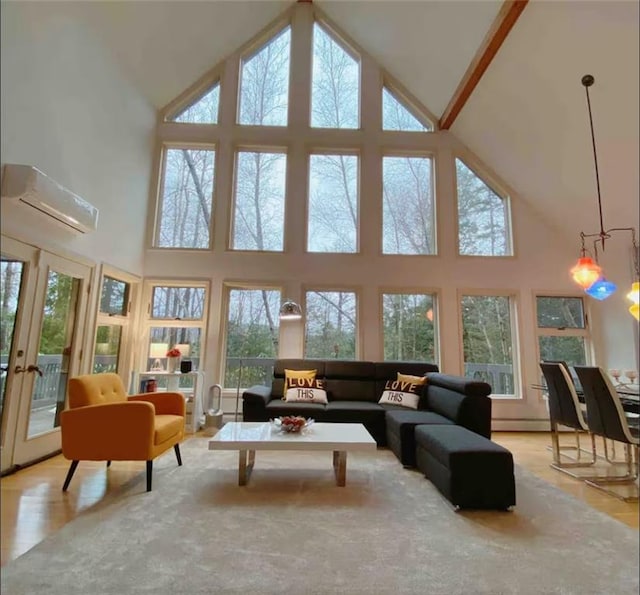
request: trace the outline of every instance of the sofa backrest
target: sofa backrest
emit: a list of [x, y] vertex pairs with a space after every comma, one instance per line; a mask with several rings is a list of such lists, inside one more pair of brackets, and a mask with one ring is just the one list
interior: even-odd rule
[[[397, 373], [423, 376], [430, 372], [437, 372], [438, 368], [436, 364], [416, 362], [377, 362], [346, 360], [293, 359], [280, 359], [275, 361], [272, 385], [272, 394], [274, 398], [281, 398], [284, 391], [285, 369], [300, 370], [316, 370], [316, 378], [325, 380], [326, 389], [328, 393], [329, 400], [338, 401], [366, 401], [377, 402], [381, 396], [387, 380], [397, 380]], [[420, 408], [425, 408], [424, 395], [420, 404]]]
[[327, 360], [325, 367], [325, 380], [329, 401], [376, 401], [375, 384], [375, 363], [365, 361], [353, 361]]
[[453, 376], [437, 373], [429, 373], [426, 391], [426, 408], [451, 419], [455, 419], [463, 426], [490, 439], [491, 431], [491, 415], [492, 403], [489, 396], [492, 390], [488, 383], [468, 379], [463, 377]]

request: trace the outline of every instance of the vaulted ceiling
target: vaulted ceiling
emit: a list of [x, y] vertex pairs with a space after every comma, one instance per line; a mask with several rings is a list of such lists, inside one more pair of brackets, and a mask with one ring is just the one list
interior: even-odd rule
[[[640, 185], [638, 175], [639, 149], [639, 4], [634, 1], [556, 1], [530, 0], [450, 130], [553, 225], [576, 238], [580, 230], [598, 231], [597, 194], [585, 91], [580, 79], [588, 72], [596, 78], [590, 90], [598, 154], [605, 227], [638, 226]], [[73, 8], [88, 24], [144, 96], [158, 109], [164, 106], [209, 69], [265, 27], [295, 0], [176, 1], [162, 1], [73, 3]], [[436, 116], [441, 116], [502, 7], [501, 0], [404, 0], [361, 1], [313, 0], [328, 17], [402, 83]]]

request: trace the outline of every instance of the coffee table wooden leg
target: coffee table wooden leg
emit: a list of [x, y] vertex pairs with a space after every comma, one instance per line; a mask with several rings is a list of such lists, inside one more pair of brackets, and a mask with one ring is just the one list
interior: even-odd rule
[[239, 464], [238, 485], [243, 486], [247, 484], [253, 468], [255, 460], [255, 450], [239, 450]]
[[337, 485], [343, 487], [346, 485], [346, 475], [347, 451], [333, 451], [333, 464], [336, 480]]

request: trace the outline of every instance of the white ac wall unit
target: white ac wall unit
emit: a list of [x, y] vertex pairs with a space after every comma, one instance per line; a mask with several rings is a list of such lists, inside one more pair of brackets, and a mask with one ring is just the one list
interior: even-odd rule
[[52, 218], [77, 232], [83, 233], [94, 232], [97, 228], [99, 210], [94, 206], [58, 183], [35, 167], [29, 165], [11, 164], [5, 164], [3, 171], [1, 192], [2, 206], [19, 206], [28, 209], [34, 209]]

